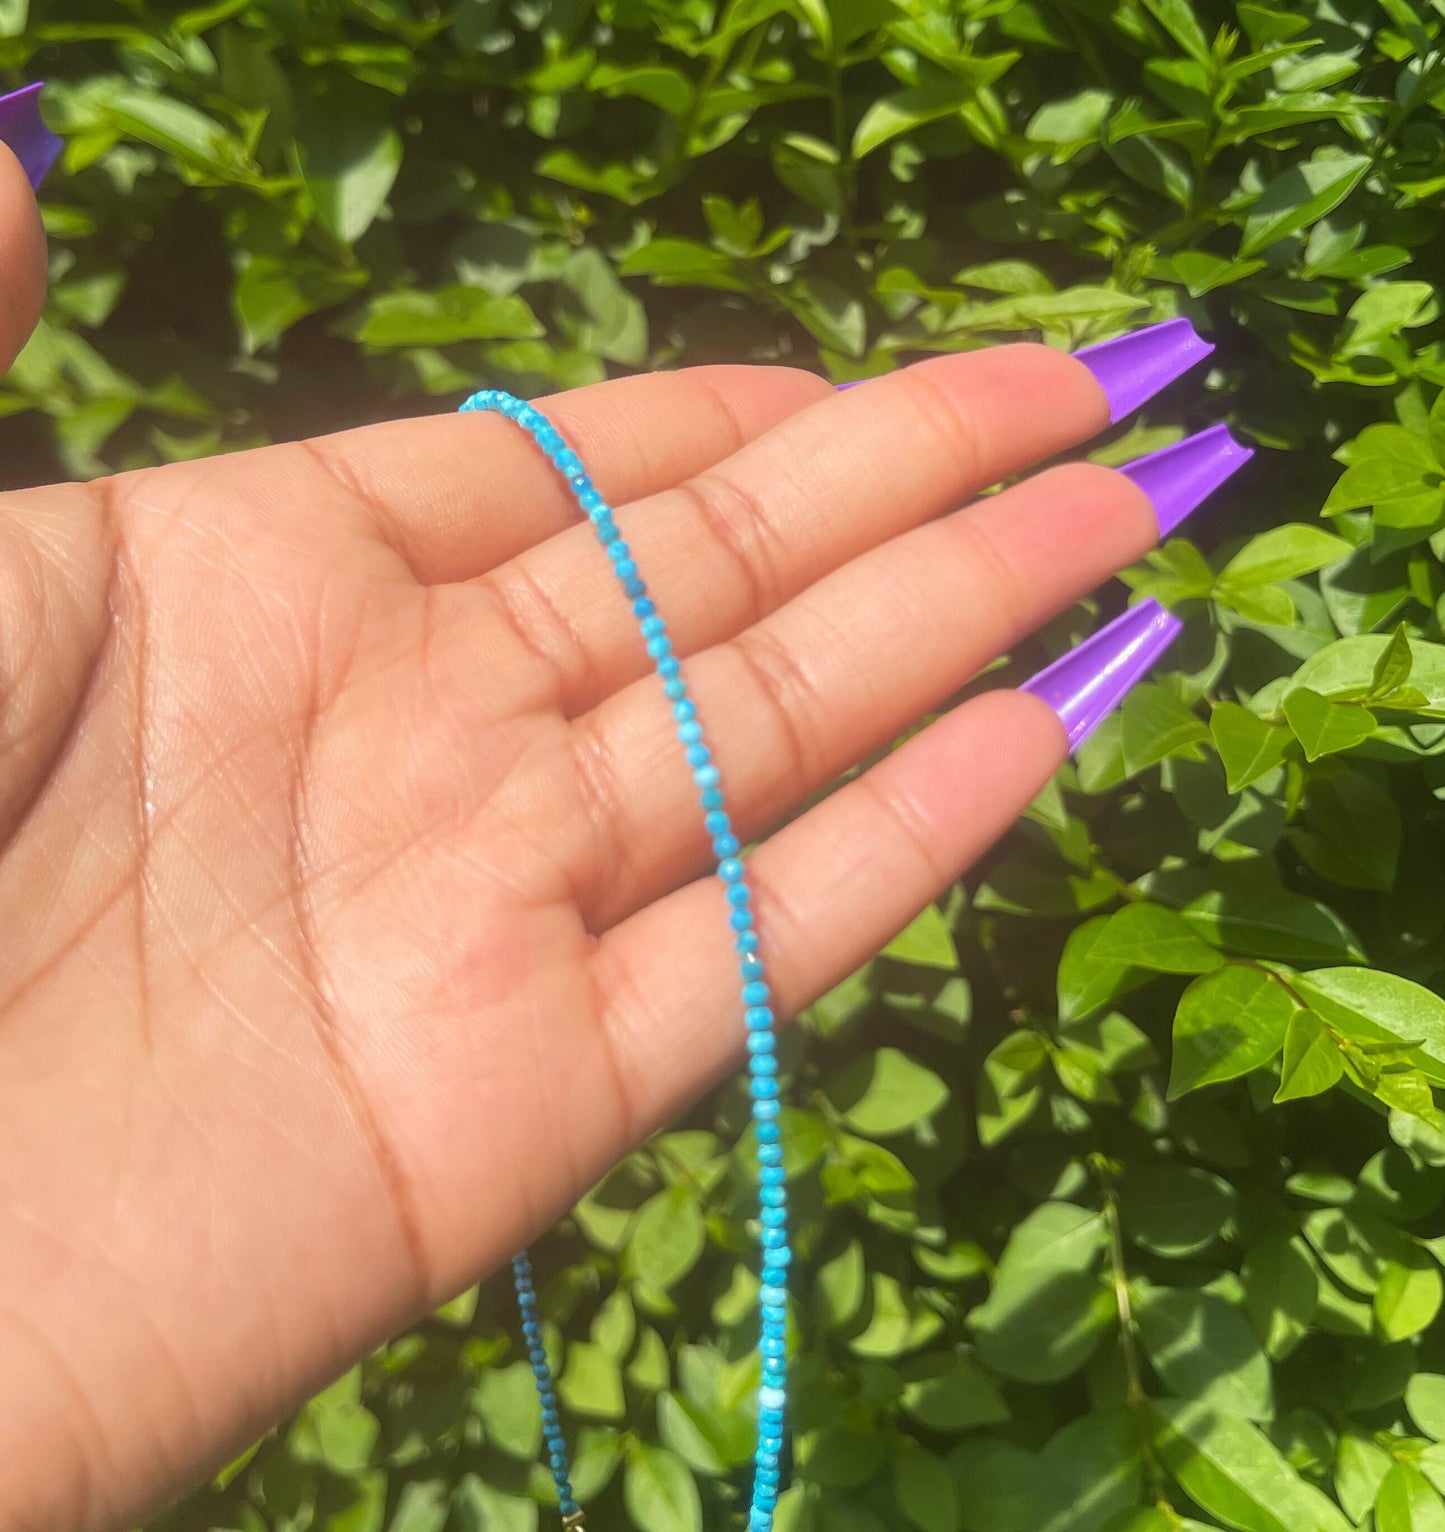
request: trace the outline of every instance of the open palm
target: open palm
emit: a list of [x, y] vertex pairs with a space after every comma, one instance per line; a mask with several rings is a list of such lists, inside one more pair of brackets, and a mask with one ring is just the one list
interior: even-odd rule
[[[736, 972], [694, 788], [627, 603], [559, 479], [514, 425], [477, 414], [417, 421], [0, 499], [0, 1502], [0, 1527], [116, 1527], [174, 1492], [380, 1339], [495, 1266], [740, 1053]], [[593, 470], [669, 623], [744, 837], [758, 837], [809, 794], [938, 703], [1017, 637], [1144, 550], [1156, 532], [1144, 494], [1114, 472], [1074, 464], [958, 510], [970, 494], [1102, 428], [1108, 407], [1089, 371], [1064, 355], [1023, 346], [929, 363], [839, 397], [818, 379], [781, 369], [709, 368], [585, 388], [543, 406]], [[1059, 721], [1035, 698], [999, 691], [959, 709], [762, 845], [749, 864], [780, 1010], [794, 1011], [876, 949], [994, 838], [1043, 783], [1066, 747]], [[12, 175], [11, 286], [34, 224]]]

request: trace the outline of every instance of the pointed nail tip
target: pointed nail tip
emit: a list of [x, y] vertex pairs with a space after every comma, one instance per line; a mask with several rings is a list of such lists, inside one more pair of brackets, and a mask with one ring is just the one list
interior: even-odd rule
[[1039, 698], [1060, 717], [1072, 752], [1108, 717], [1182, 631], [1183, 622], [1150, 598], [1132, 607], [1021, 686], [1020, 690]]
[[1073, 354], [1091, 370], [1105, 395], [1111, 423], [1117, 423], [1204, 359], [1215, 347], [1201, 337], [1190, 320], [1181, 316], [1085, 347]]
[[63, 150], [63, 141], [46, 126], [39, 110], [39, 98], [46, 85], [44, 80], [30, 83], [0, 97], [0, 138], [19, 160], [32, 188], [37, 191]]
[[1225, 424], [1219, 424], [1129, 463], [1119, 471], [1149, 498], [1161, 536], [1173, 530], [1248, 462], [1254, 451], [1237, 440]]

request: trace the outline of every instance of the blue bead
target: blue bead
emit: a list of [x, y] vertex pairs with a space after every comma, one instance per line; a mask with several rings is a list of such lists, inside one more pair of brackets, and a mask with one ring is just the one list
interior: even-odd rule
[[683, 699], [675, 703], [673, 710], [674, 719], [680, 723], [686, 723], [696, 718], [696, 705], [691, 699]]
[[776, 1232], [780, 1233], [784, 1231], [786, 1223], [786, 1207], [765, 1207], [760, 1210], [759, 1218], [765, 1232], [770, 1233]]
[[625, 580], [638, 577], [639, 571], [636, 562], [629, 558], [624, 558], [614, 565], [614, 572], [619, 579]]
[[762, 1120], [755, 1122], [755, 1134], [760, 1144], [776, 1143], [780, 1141], [780, 1128], [777, 1120]]
[[735, 908], [730, 915], [729, 921], [731, 928], [735, 931], [742, 931], [751, 928], [755, 922], [752, 912], [745, 908]]
[[644, 638], [651, 638], [663, 634], [666, 630], [665, 620], [656, 614], [645, 617], [639, 626]]
[[606, 503], [595, 487], [589, 487], [583, 491], [579, 497], [579, 503], [584, 512], [590, 517], [594, 516], [606, 507]]
[[680, 677], [673, 676], [666, 679], [664, 683], [664, 694], [670, 699], [676, 700], [684, 698], [686, 691], [685, 684]]
[[776, 1307], [780, 1309], [785, 1304], [787, 1295], [784, 1287], [765, 1284], [760, 1288], [759, 1299], [765, 1310]]
[[650, 597], [643, 597], [633, 602], [633, 614], [640, 619], [644, 619], [654, 614], [656, 610], [655, 604]]
[[747, 1006], [765, 1006], [770, 997], [770, 991], [768, 985], [761, 981], [752, 981], [743, 986], [742, 997]]
[[[756, 1054], [750, 1061], [750, 1068], [756, 1075], [771, 1076], [778, 1072], [778, 1060], [773, 1054]], [[768, 1032], [755, 1035], [772, 1036]]]
[[740, 965], [740, 975], [746, 981], [754, 981], [762, 978], [765, 970], [762, 961], [754, 955], [750, 954], [744, 957]]
[[679, 723], [677, 734], [680, 741], [685, 744], [694, 744], [700, 742], [704, 736], [701, 724], [690, 718]]
[[784, 1165], [784, 1154], [780, 1144], [763, 1145], [759, 1150], [759, 1161], [762, 1166], [771, 1168]]
[[786, 1172], [782, 1164], [764, 1164], [760, 1166], [759, 1177], [760, 1185], [765, 1188], [769, 1188], [782, 1186], [786, 1180]]
[[539, 1380], [545, 1379], [547, 1372], [547, 1367], [544, 1361], [543, 1363], [532, 1363], [532, 1370], [535, 1378]]
[[780, 1209], [784, 1207], [786, 1202], [786, 1193], [783, 1185], [767, 1185], [759, 1187], [759, 1201], [763, 1207], [771, 1209], [775, 1208]]
[[739, 935], [734, 944], [736, 951], [741, 954], [749, 954], [758, 951], [760, 944], [760, 940], [756, 933], [750, 933]]
[[786, 1344], [780, 1339], [769, 1337], [759, 1341], [759, 1351], [766, 1359], [783, 1359], [786, 1355]]
[[779, 1090], [778, 1082], [774, 1079], [761, 1075], [756, 1075], [749, 1081], [749, 1089], [754, 1101], [763, 1104], [776, 1100]]
[[726, 895], [728, 902], [736, 906], [748, 905], [752, 897], [751, 890], [746, 883], [740, 881], [728, 880], [733, 882], [733, 886], [729, 887]]
[[628, 559], [630, 552], [628, 544], [620, 538], [608, 542], [605, 550], [610, 560], [615, 564], [619, 564]]
[[742, 862], [735, 858], [725, 858], [720, 861], [716, 870], [719, 878], [725, 883], [734, 884], [739, 882], [745, 875], [745, 870]]
[[656, 667], [659, 674], [665, 679], [679, 674], [681, 667], [681, 663], [675, 655], [669, 655], [659, 661]]
[[580, 460], [572, 450], [566, 449], [556, 457], [556, 465], [564, 474], [582, 466]]
[[773, 1263], [769, 1260], [765, 1260], [761, 1270], [761, 1279], [764, 1286], [774, 1287], [785, 1290], [786, 1282], [786, 1270], [782, 1265]]
[[751, 1030], [766, 1028], [771, 1029], [775, 1019], [771, 1008], [761, 1005], [751, 1005], [745, 1010], [744, 1017], [745, 1025]]
[[600, 515], [594, 519], [594, 531], [599, 542], [605, 547], [611, 546], [620, 536], [620, 532], [609, 512]]
[[776, 1047], [776, 1039], [771, 1030], [758, 1029], [749, 1032], [746, 1041], [746, 1046], [750, 1054], [755, 1056], [762, 1055], [771, 1055]]
[[717, 767], [709, 765], [701, 767], [694, 771], [693, 778], [697, 786], [704, 789], [713, 788], [717, 786], [720, 780], [720, 773]]
[[646, 586], [644, 581], [636, 575], [623, 578], [623, 588], [626, 595], [631, 598], [641, 597], [646, 594]]
[[713, 853], [720, 858], [735, 857], [740, 849], [740, 842], [734, 834], [724, 832], [717, 835], [713, 841]]
[[786, 1267], [791, 1263], [792, 1255], [790, 1247], [785, 1244], [775, 1248], [771, 1252], [771, 1260], [776, 1264]]
[[711, 759], [711, 751], [705, 744], [694, 744], [688, 745], [684, 754], [690, 767], [699, 768], [705, 766]]
[[729, 833], [731, 824], [729, 815], [725, 811], [716, 810], [710, 812], [705, 816], [704, 827], [710, 836], [719, 837]]
[[774, 1251], [779, 1250], [786, 1240], [786, 1231], [781, 1227], [764, 1225], [760, 1230], [759, 1243], [765, 1250]]

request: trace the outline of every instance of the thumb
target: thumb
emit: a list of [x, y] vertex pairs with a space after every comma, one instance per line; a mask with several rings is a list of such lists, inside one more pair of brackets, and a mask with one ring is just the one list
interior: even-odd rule
[[59, 142], [45, 126], [38, 111], [38, 97], [41, 87], [37, 84], [0, 97], [0, 373], [8, 368], [34, 328], [44, 302], [46, 278], [45, 240], [33, 189], [48, 171], [59, 149]]

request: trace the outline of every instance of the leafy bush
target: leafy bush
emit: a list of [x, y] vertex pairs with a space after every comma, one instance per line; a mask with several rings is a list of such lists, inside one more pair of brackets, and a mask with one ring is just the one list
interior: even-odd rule
[[[1095, 455], [1114, 463], [1226, 413], [1264, 450], [1237, 491], [1126, 577], [1188, 618], [1175, 669], [1137, 692], [985, 867], [790, 1031], [787, 1134], [798, 1220], [796, 1482], [779, 1521], [792, 1532], [1332, 1532], [1445, 1526], [1445, 1338], [1431, 1327], [1442, 1304], [1445, 978], [1445, 645], [1441, 631], [1445, 418], [1438, 296], [1445, 145], [1441, 0], [514, 0], [382, 0], [46, 6], [2, 0], [0, 61], [57, 82], [50, 108], [70, 147], [46, 202], [55, 276], [49, 320], [0, 393], [15, 473], [91, 472], [451, 404], [479, 379], [536, 392], [628, 369], [707, 359], [785, 359], [845, 378], [1021, 333], [1068, 345], [1185, 312], [1220, 341], [1207, 391], [1182, 392]], [[592, 1525], [664, 1532], [737, 1526], [754, 1374], [744, 1097], [730, 1085], [613, 1172], [536, 1252]], [[506, 1287], [493, 1280], [376, 1354], [158, 1527], [521, 1532], [551, 1524], [536, 1412]], [[1030, 643], [990, 685], [1019, 676], [1098, 619], [1091, 602]]]

